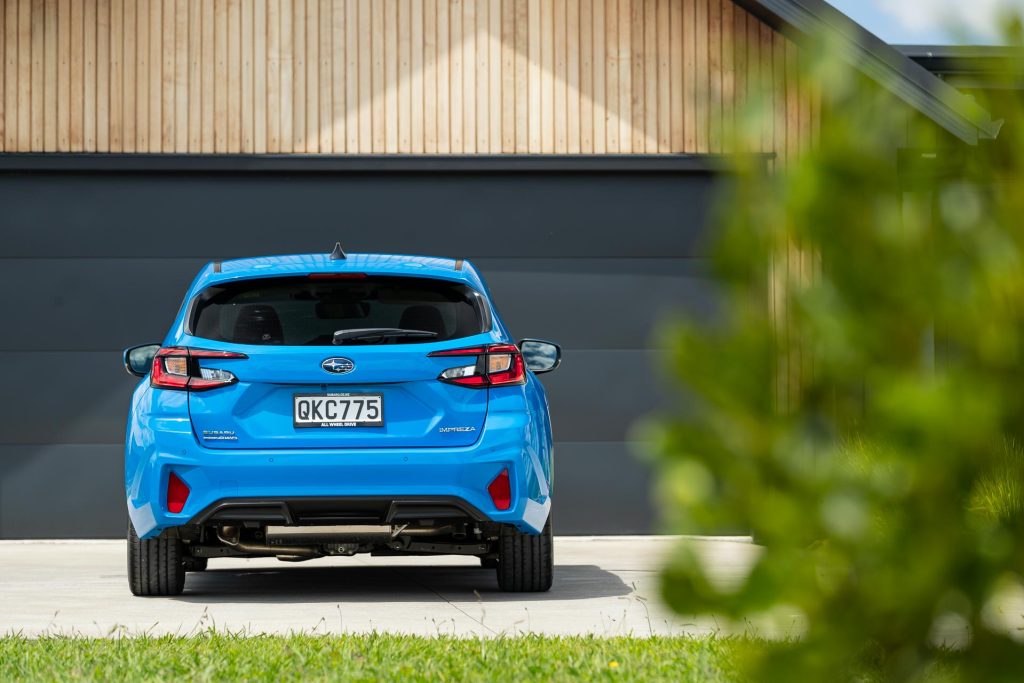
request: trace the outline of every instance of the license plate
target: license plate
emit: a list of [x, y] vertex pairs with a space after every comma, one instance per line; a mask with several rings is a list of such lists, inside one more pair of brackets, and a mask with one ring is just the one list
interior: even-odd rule
[[295, 428], [373, 427], [383, 427], [383, 401], [382, 394], [344, 393], [324, 393], [322, 394], [296, 394], [293, 398], [293, 423]]

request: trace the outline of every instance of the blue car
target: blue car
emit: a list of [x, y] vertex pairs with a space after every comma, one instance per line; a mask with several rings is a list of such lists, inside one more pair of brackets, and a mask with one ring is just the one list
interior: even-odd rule
[[396, 556], [446, 554], [478, 557], [483, 567], [496, 570], [499, 588], [510, 592], [547, 591], [552, 583], [553, 565], [551, 521], [552, 435], [546, 394], [536, 375], [556, 369], [562, 356], [558, 345], [539, 340], [515, 341], [500, 318], [480, 273], [466, 260], [411, 256], [345, 253], [338, 244], [332, 253], [238, 259], [208, 264], [195, 278], [164, 342], [128, 348], [123, 356], [127, 372], [143, 379], [134, 391], [127, 426], [125, 459], [129, 586], [134, 595], [156, 596], [182, 593], [187, 571], [204, 571], [210, 558], [266, 556], [288, 561], [366, 553]]

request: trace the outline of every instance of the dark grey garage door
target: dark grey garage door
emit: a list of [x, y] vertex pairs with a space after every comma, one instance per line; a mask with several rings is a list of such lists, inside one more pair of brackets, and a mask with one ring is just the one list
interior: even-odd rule
[[559, 533], [609, 534], [654, 531], [648, 470], [628, 445], [633, 422], [666, 401], [657, 351], [651, 350], [651, 329], [665, 314], [705, 315], [712, 302], [699, 252], [715, 175], [696, 171], [511, 172], [493, 170], [456, 172], [428, 171], [353, 173], [235, 172], [88, 172], [7, 173], [0, 178], [0, 288], [5, 298], [0, 348], [0, 538], [120, 536], [124, 525], [122, 458], [125, 417], [134, 381], [121, 370], [120, 350], [129, 344], [161, 340], [194, 273], [208, 260], [237, 256], [324, 251], [339, 239], [349, 251], [431, 254], [471, 258], [487, 277], [503, 315], [515, 335], [554, 339], [566, 349], [562, 369], [546, 377], [556, 435], [556, 508]]

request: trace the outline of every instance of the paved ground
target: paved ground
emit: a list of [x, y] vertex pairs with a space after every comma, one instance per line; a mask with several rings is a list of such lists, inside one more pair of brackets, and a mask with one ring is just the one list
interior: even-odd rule
[[[189, 633], [211, 628], [257, 633], [382, 631], [419, 634], [495, 635], [525, 633], [618, 635], [689, 634], [743, 630], [710, 617], [680, 618], [660, 605], [657, 570], [677, 539], [665, 537], [564, 537], [556, 539], [555, 587], [547, 594], [517, 595], [499, 592], [493, 570], [482, 569], [474, 558], [373, 558], [362, 556], [288, 564], [273, 560], [212, 560], [208, 572], [189, 574], [184, 595], [174, 598], [135, 598], [129, 593], [125, 575], [125, 544], [121, 541], [0, 541], [0, 633], [86, 635]], [[694, 543], [720, 582], [729, 583], [743, 576], [759, 550], [745, 539], [701, 539], [684, 541]], [[791, 635], [792, 624], [766, 625], [764, 635]]]

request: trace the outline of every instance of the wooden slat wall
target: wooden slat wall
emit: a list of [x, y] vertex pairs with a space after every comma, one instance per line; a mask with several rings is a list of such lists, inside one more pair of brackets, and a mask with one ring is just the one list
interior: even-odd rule
[[67, 152], [250, 153], [546, 154], [726, 152], [736, 149], [732, 127], [751, 103], [769, 100], [774, 113], [746, 143], [754, 150], [775, 151], [781, 164], [804, 148], [818, 125], [810, 89], [798, 82], [799, 48], [728, 0], [0, 0], [0, 151]]

